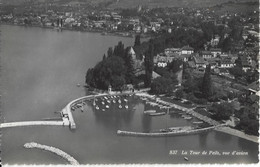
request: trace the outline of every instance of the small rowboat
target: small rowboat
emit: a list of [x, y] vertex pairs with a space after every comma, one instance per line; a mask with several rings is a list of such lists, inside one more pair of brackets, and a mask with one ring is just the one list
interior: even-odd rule
[[157, 113], [149, 113], [149, 116], [159, 116], [167, 114], [164, 112], [159, 112]]
[[144, 114], [147, 114], [156, 113], [156, 110], [148, 110], [144, 111]]

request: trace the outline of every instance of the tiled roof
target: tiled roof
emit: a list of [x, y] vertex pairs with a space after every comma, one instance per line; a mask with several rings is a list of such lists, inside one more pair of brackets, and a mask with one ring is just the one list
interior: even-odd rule
[[205, 60], [201, 57], [194, 57], [194, 60], [196, 64], [205, 64]]
[[211, 55], [213, 54], [209, 51], [201, 51], [201, 54], [204, 55]]
[[213, 52], [221, 52], [221, 48], [211, 48], [210, 51]]
[[223, 59], [222, 61], [221, 59], [221, 64], [233, 64], [230, 59]]
[[195, 50], [191, 47], [189, 46], [186, 46], [182, 47], [182, 50]]

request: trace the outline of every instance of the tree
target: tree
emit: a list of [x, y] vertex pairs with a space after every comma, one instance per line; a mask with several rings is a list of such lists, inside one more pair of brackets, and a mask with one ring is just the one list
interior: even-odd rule
[[115, 46], [114, 51], [114, 55], [116, 56], [123, 57], [124, 56], [125, 48], [124, 50], [124, 45], [121, 40], [120, 42], [119, 40], [118, 45]]
[[215, 103], [211, 106], [210, 110], [213, 114], [213, 116], [212, 117], [217, 120], [228, 120], [230, 116], [234, 113], [234, 109], [231, 103], [224, 102], [224, 103], [219, 104]]
[[168, 70], [173, 73], [175, 73], [179, 71], [180, 70], [181, 70], [180, 66], [184, 63], [179, 59], [175, 59], [177, 60], [174, 60], [170, 63], [167, 65]]
[[183, 89], [178, 89], [175, 93], [176, 98], [180, 99], [183, 98]]
[[243, 76], [244, 74], [244, 70], [243, 72], [242, 67], [237, 65], [237, 66], [234, 67], [229, 69], [230, 74], [232, 74], [235, 78], [239, 78]]
[[137, 47], [135, 46], [140, 46], [141, 45], [140, 36], [141, 35], [136, 35], [135, 38], [134, 46]]
[[114, 56], [110, 57], [108, 57], [104, 60], [98, 63], [93, 69], [89, 69], [86, 76], [86, 81], [89, 85], [97, 88], [100, 89], [106, 90], [108, 87], [108, 85], [110, 85], [115, 89], [120, 89], [125, 83], [126, 67], [124, 62], [122, 58]]
[[151, 85], [151, 93], [158, 94], [163, 94], [168, 93], [173, 91], [173, 89], [172, 80], [169, 78], [163, 77], [159, 77], [155, 79], [154, 80]]
[[154, 51], [154, 47], [152, 42], [150, 42], [150, 44], [147, 52], [146, 52], [144, 61], [145, 63], [145, 80], [144, 82], [146, 87], [149, 87], [151, 85], [152, 77], [153, 68], [154, 64], [153, 63]]
[[86, 74], [85, 79], [85, 83], [89, 85], [90, 86], [94, 86], [92, 87], [96, 86], [94, 84], [93, 77], [93, 73], [94, 69], [93, 68], [89, 68]]
[[104, 53], [102, 61], [103, 60], [107, 59], [106, 58], [106, 55]]
[[107, 55], [108, 57], [112, 57], [114, 53], [113, 52], [113, 48], [111, 47], [110, 46], [107, 52]]
[[127, 83], [129, 83], [133, 84], [135, 80], [134, 69], [134, 62], [131, 55], [128, 54], [128, 53], [130, 49], [130, 47], [127, 47], [125, 50], [125, 55], [124, 60], [125, 58], [125, 63], [127, 70], [127, 72], [125, 76], [127, 78], [125, 78]]
[[204, 97], [205, 98], [207, 99], [213, 95], [213, 90], [211, 78], [211, 67], [209, 64], [206, 68], [203, 79], [202, 86], [202, 93]]

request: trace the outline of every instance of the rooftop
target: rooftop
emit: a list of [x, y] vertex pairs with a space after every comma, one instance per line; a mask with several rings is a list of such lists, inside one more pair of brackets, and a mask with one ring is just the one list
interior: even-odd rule
[[221, 52], [221, 48], [211, 48], [210, 51], [213, 52]]
[[201, 57], [194, 57], [195, 64], [205, 64], [205, 60]]
[[201, 54], [204, 55], [211, 55], [213, 54], [209, 51], [201, 51]]
[[195, 50], [191, 47], [189, 46], [186, 46], [182, 47], [182, 50]]

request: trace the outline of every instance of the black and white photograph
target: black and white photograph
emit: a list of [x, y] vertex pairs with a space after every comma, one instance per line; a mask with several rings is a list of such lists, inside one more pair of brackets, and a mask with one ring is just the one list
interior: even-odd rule
[[241, 164], [259, 166], [259, 11], [259, 0], [0, 0], [0, 162], [2, 166], [23, 165], [124, 165], [153, 165], [157, 164], [173, 166], [178, 165], [198, 165], [202, 164], [229, 165]]

